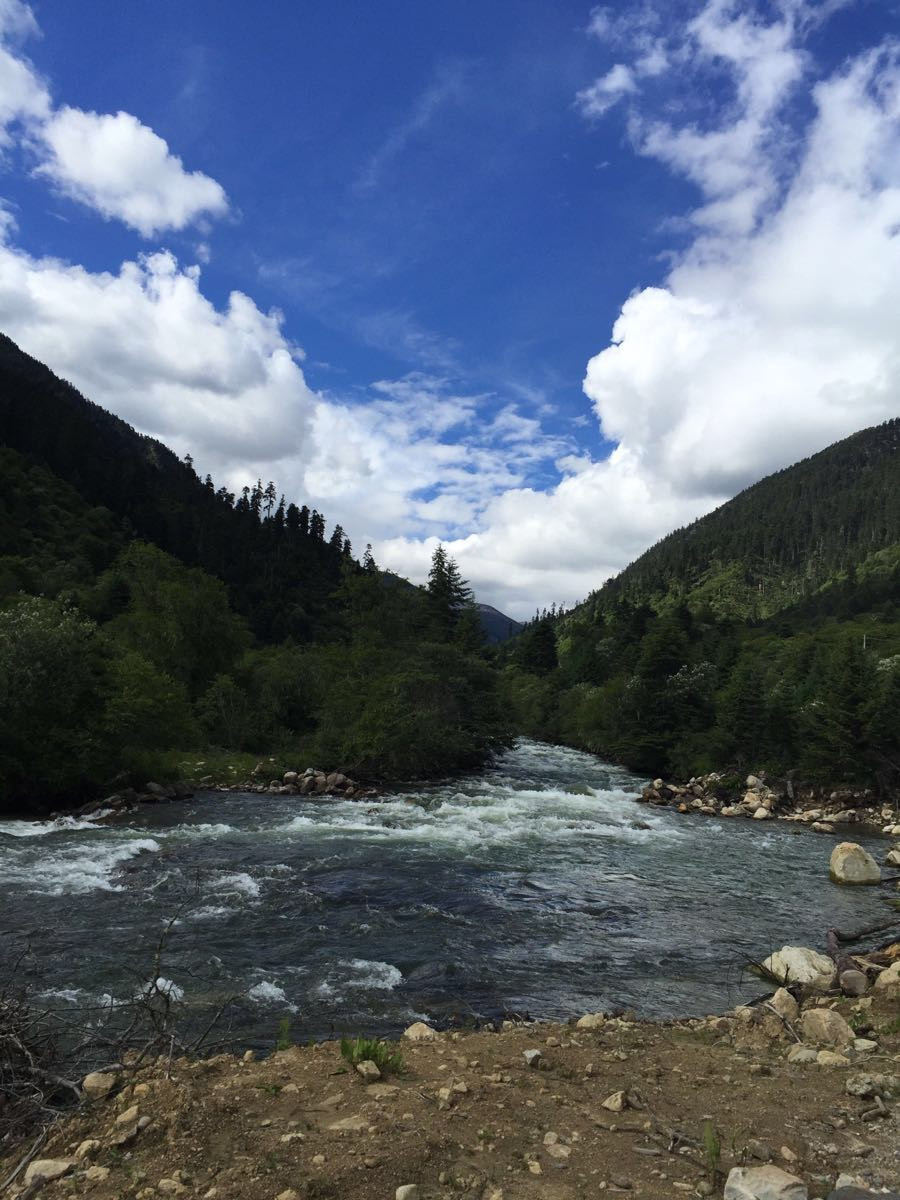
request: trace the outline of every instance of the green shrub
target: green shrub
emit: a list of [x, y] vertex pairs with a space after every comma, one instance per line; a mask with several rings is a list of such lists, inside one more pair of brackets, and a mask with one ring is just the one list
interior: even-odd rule
[[364, 1061], [371, 1061], [384, 1073], [402, 1074], [405, 1069], [404, 1061], [399, 1051], [393, 1050], [389, 1044], [379, 1039], [358, 1037], [354, 1039], [343, 1037], [340, 1045], [341, 1055], [350, 1065], [355, 1066]]

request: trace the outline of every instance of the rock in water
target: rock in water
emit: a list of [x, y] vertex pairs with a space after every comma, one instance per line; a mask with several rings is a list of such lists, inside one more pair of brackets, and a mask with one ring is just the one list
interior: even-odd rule
[[813, 991], [828, 991], [834, 977], [835, 967], [833, 961], [827, 956], [805, 947], [785, 946], [764, 960], [762, 966], [783, 983], [801, 984]]
[[830, 860], [830, 877], [833, 882], [846, 885], [873, 885], [881, 882], [881, 870], [870, 854], [860, 845], [850, 842], [843, 842], [833, 849]]
[[774, 1166], [768, 1165], [763, 1167], [749, 1168], [733, 1168], [729, 1174], [724, 1191], [723, 1200], [808, 1200], [808, 1189], [802, 1181]]

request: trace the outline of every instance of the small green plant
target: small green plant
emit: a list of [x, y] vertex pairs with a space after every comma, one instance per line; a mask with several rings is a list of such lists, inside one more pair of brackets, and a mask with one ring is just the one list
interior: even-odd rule
[[278, 1022], [275, 1046], [276, 1051], [284, 1051], [292, 1048], [294, 1044], [291, 1031], [291, 1020], [289, 1016], [285, 1016]]
[[372, 1061], [384, 1073], [401, 1074], [405, 1068], [402, 1055], [380, 1039], [358, 1037], [354, 1039], [343, 1037], [341, 1041], [341, 1055], [350, 1065], [355, 1066], [364, 1061]]
[[259, 1090], [276, 1097], [282, 1089], [282, 1085], [274, 1083], [259, 1083], [254, 1085]]
[[703, 1133], [703, 1145], [705, 1165], [710, 1183], [715, 1184], [720, 1173], [721, 1143], [712, 1121], [707, 1120], [704, 1124]]
[[900, 1016], [897, 1016], [880, 1027], [880, 1033], [883, 1035], [890, 1036], [896, 1034], [900, 1034]]

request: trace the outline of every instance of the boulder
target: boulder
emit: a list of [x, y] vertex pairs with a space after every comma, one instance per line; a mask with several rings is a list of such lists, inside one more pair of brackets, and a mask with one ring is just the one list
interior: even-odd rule
[[815, 1008], [806, 1010], [802, 1015], [800, 1025], [803, 1038], [808, 1043], [819, 1046], [844, 1048], [852, 1044], [855, 1034], [851, 1028], [840, 1014], [828, 1008]]
[[827, 956], [805, 947], [785, 946], [764, 960], [762, 966], [782, 983], [800, 984], [812, 991], [824, 992], [829, 990], [834, 977], [835, 968], [832, 960]]
[[769, 819], [771, 814], [767, 808], [760, 806], [755, 811], [752, 817], [756, 820], [762, 820]]
[[793, 996], [785, 988], [779, 988], [774, 994], [769, 1002], [772, 1008], [785, 1020], [789, 1022], [795, 1021], [799, 1015], [799, 1005]]
[[576, 1021], [576, 1028], [585, 1029], [601, 1028], [606, 1023], [606, 1017], [602, 1012], [584, 1014]]
[[900, 988], [900, 958], [889, 967], [881, 972], [875, 981], [874, 986], [875, 990], [882, 991], [894, 987]]
[[893, 867], [900, 867], [900, 848], [892, 848], [887, 854], [885, 858], [885, 865]]
[[289, 771], [284, 773], [283, 778], [283, 783], [285, 784], [292, 785], [297, 783], [299, 776], [296, 771]]
[[110, 1093], [117, 1084], [117, 1076], [111, 1073], [99, 1072], [92, 1072], [84, 1077], [81, 1084], [82, 1090], [86, 1096], [92, 1099], [102, 1098]]
[[839, 982], [842, 993], [847, 996], [859, 997], [864, 995], [868, 987], [868, 981], [864, 972], [854, 969], [848, 969], [841, 972]]
[[413, 1041], [419, 1041], [430, 1040], [436, 1036], [436, 1031], [432, 1028], [423, 1022], [419, 1021], [407, 1027], [403, 1034], [406, 1039]]
[[846, 885], [873, 885], [881, 882], [881, 870], [870, 854], [860, 845], [850, 842], [843, 842], [835, 847], [831, 855], [829, 872], [831, 880], [836, 883]]
[[724, 1189], [723, 1200], [808, 1200], [808, 1189], [801, 1180], [772, 1165], [757, 1167], [736, 1167], [730, 1171]]
[[63, 1159], [39, 1159], [30, 1163], [26, 1169], [24, 1177], [25, 1186], [35, 1182], [39, 1179], [48, 1182], [58, 1179], [69, 1173], [77, 1164], [75, 1158], [67, 1158]]

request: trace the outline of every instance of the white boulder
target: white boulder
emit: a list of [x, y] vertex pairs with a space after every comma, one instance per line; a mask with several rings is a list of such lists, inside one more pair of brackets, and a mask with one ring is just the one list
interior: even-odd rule
[[762, 967], [782, 983], [800, 984], [814, 991], [826, 992], [831, 987], [835, 970], [833, 961], [827, 956], [805, 947], [785, 946], [764, 960]]
[[860, 845], [850, 842], [843, 842], [836, 846], [831, 854], [829, 871], [831, 880], [836, 883], [847, 885], [873, 885], [881, 882], [881, 870], [871, 855]]
[[808, 1200], [808, 1189], [801, 1180], [772, 1165], [757, 1167], [738, 1167], [731, 1170], [725, 1185], [723, 1200]]

